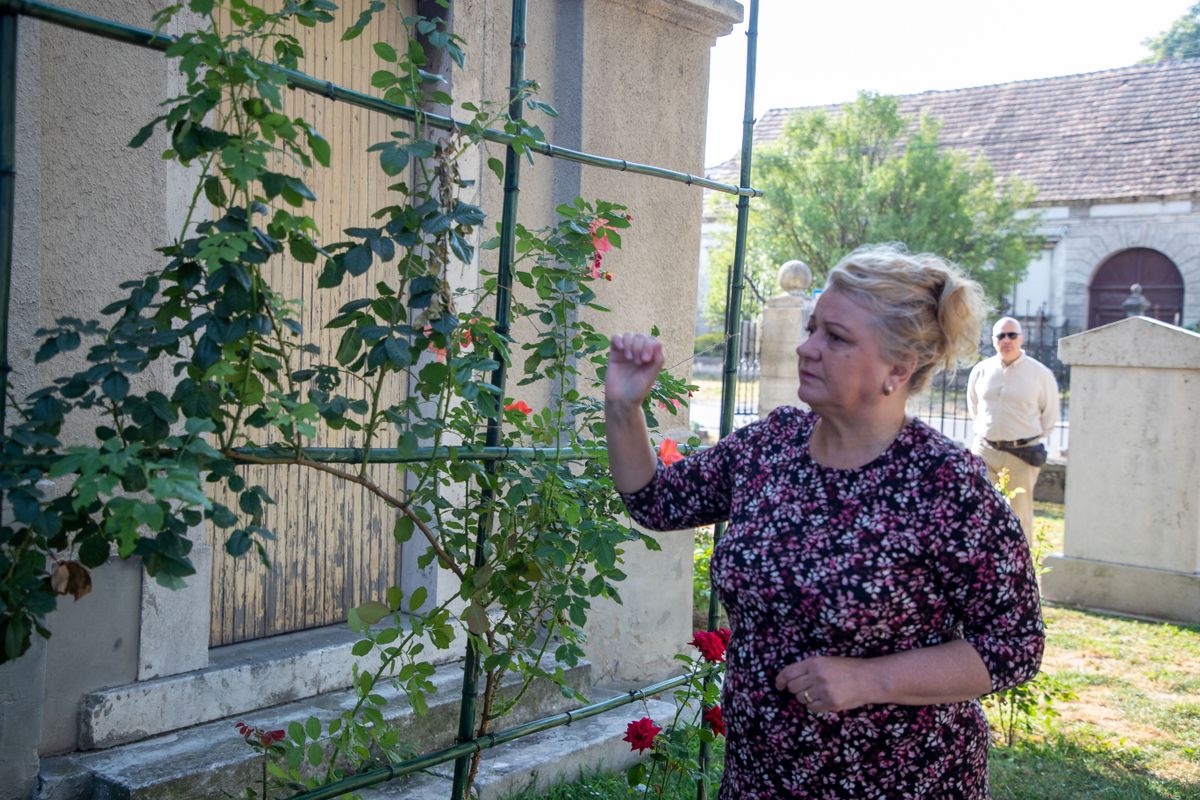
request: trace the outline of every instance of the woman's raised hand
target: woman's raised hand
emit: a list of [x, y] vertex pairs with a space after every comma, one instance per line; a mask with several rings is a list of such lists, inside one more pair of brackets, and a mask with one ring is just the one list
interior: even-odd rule
[[650, 336], [634, 333], [614, 335], [611, 340], [609, 358], [605, 378], [605, 403], [625, 406], [639, 406], [650, 392], [664, 363], [662, 343]]

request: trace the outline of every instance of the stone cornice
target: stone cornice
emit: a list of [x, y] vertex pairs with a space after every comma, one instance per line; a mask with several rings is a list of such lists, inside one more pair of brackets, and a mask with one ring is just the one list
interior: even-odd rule
[[664, 20], [686, 29], [711, 36], [715, 38], [730, 33], [733, 27], [743, 20], [743, 9], [742, 4], [733, 0], [609, 0], [613, 3], [635, 9], [650, 16]]

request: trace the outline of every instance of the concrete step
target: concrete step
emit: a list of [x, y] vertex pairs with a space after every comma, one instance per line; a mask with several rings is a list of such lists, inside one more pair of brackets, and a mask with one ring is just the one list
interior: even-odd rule
[[[78, 753], [42, 760], [42, 786], [36, 800], [189, 800], [227, 796], [244, 796], [245, 788], [255, 783], [261, 769], [258, 754], [247, 746], [234, 727], [238, 721], [266, 729], [286, 728], [291, 721], [302, 722], [315, 715], [324, 725], [355, 705], [355, 695], [342, 690], [99, 751]], [[457, 725], [462, 676], [460, 663], [438, 667], [432, 679], [438, 691], [428, 698], [430, 710], [418, 717], [402, 692], [385, 683], [374, 690], [389, 701], [382, 709], [385, 717], [401, 729], [401, 738], [422, 753], [452, 744]], [[578, 705], [577, 701], [564, 697], [559, 687], [546, 681], [534, 682], [516, 710], [505, 719], [505, 725], [515, 725]], [[564, 669], [569, 685], [588, 697], [591, 692], [591, 664], [584, 663]], [[502, 689], [504, 697], [511, 697], [519, 687], [519, 676], [509, 676]]]
[[[640, 758], [623, 739], [628, 722], [647, 715], [662, 724], [674, 717], [675, 707], [671, 702], [651, 699], [644, 706], [640, 703], [623, 706], [593, 717], [516, 740], [484, 751], [474, 789], [474, 796], [479, 800], [502, 800], [527, 791], [544, 792], [561, 783], [570, 782], [595, 773], [617, 773], [633, 765]], [[454, 767], [451, 762], [433, 768], [424, 774], [397, 779], [359, 793], [364, 800], [450, 800]], [[592, 698], [596, 702], [624, 692], [598, 687]]]
[[[375, 663], [373, 654], [361, 659], [352, 655], [352, 646], [362, 637], [343, 624], [240, 643], [210, 650], [210, 665], [200, 670], [99, 690], [85, 697], [80, 713], [79, 750], [107, 748], [297, 700], [351, 687], [352, 665], [370, 669]], [[463, 658], [461, 646], [439, 654], [441, 663], [449, 663]], [[425, 641], [427, 653], [436, 649]]]

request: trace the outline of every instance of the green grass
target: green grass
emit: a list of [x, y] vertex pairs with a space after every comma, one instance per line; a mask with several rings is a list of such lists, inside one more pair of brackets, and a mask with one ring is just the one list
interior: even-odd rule
[[993, 800], [1180, 800], [1198, 797], [1196, 784], [1158, 775], [1144, 754], [1120, 740], [1102, 736], [1090, 738], [1063, 735], [1032, 742], [1009, 749], [993, 749], [990, 761]]
[[[589, 776], [581, 776], [575, 783], [563, 784], [541, 794], [527, 792], [513, 796], [507, 800], [632, 800], [642, 797], [642, 791], [629, 786], [624, 774], [606, 775], [597, 773]], [[709, 797], [715, 798], [723, 759], [723, 741], [717, 741], [712, 747], [711, 758], [708, 771]], [[667, 796], [681, 800], [693, 800], [696, 796], [696, 787], [694, 783], [682, 780], [677, 782], [675, 791]], [[693, 747], [693, 757], [697, 754]]]
[[[1072, 689], [1075, 699], [1058, 703], [1059, 716], [1032, 734], [1024, 734], [1013, 747], [993, 746], [990, 762], [992, 791], [995, 800], [1200, 800], [1200, 626], [1161, 623], [1047, 605], [1044, 611], [1047, 628], [1047, 646], [1042, 669]], [[626, 786], [623, 776], [593, 776], [542, 795], [522, 795], [522, 800], [625, 800], [638, 796]], [[1062, 552], [1063, 505], [1037, 502], [1034, 515], [1046, 541], [1045, 553]], [[672, 795], [672, 800], [690, 800], [696, 796], [693, 786]]]

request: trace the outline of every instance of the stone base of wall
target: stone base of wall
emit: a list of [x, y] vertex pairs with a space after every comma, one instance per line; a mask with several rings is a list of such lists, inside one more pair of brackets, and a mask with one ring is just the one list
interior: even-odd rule
[[1045, 599], [1069, 605], [1188, 623], [1200, 623], [1200, 575], [1111, 563], [1052, 554], [1044, 562], [1052, 570], [1042, 576], [1042, 588]]

